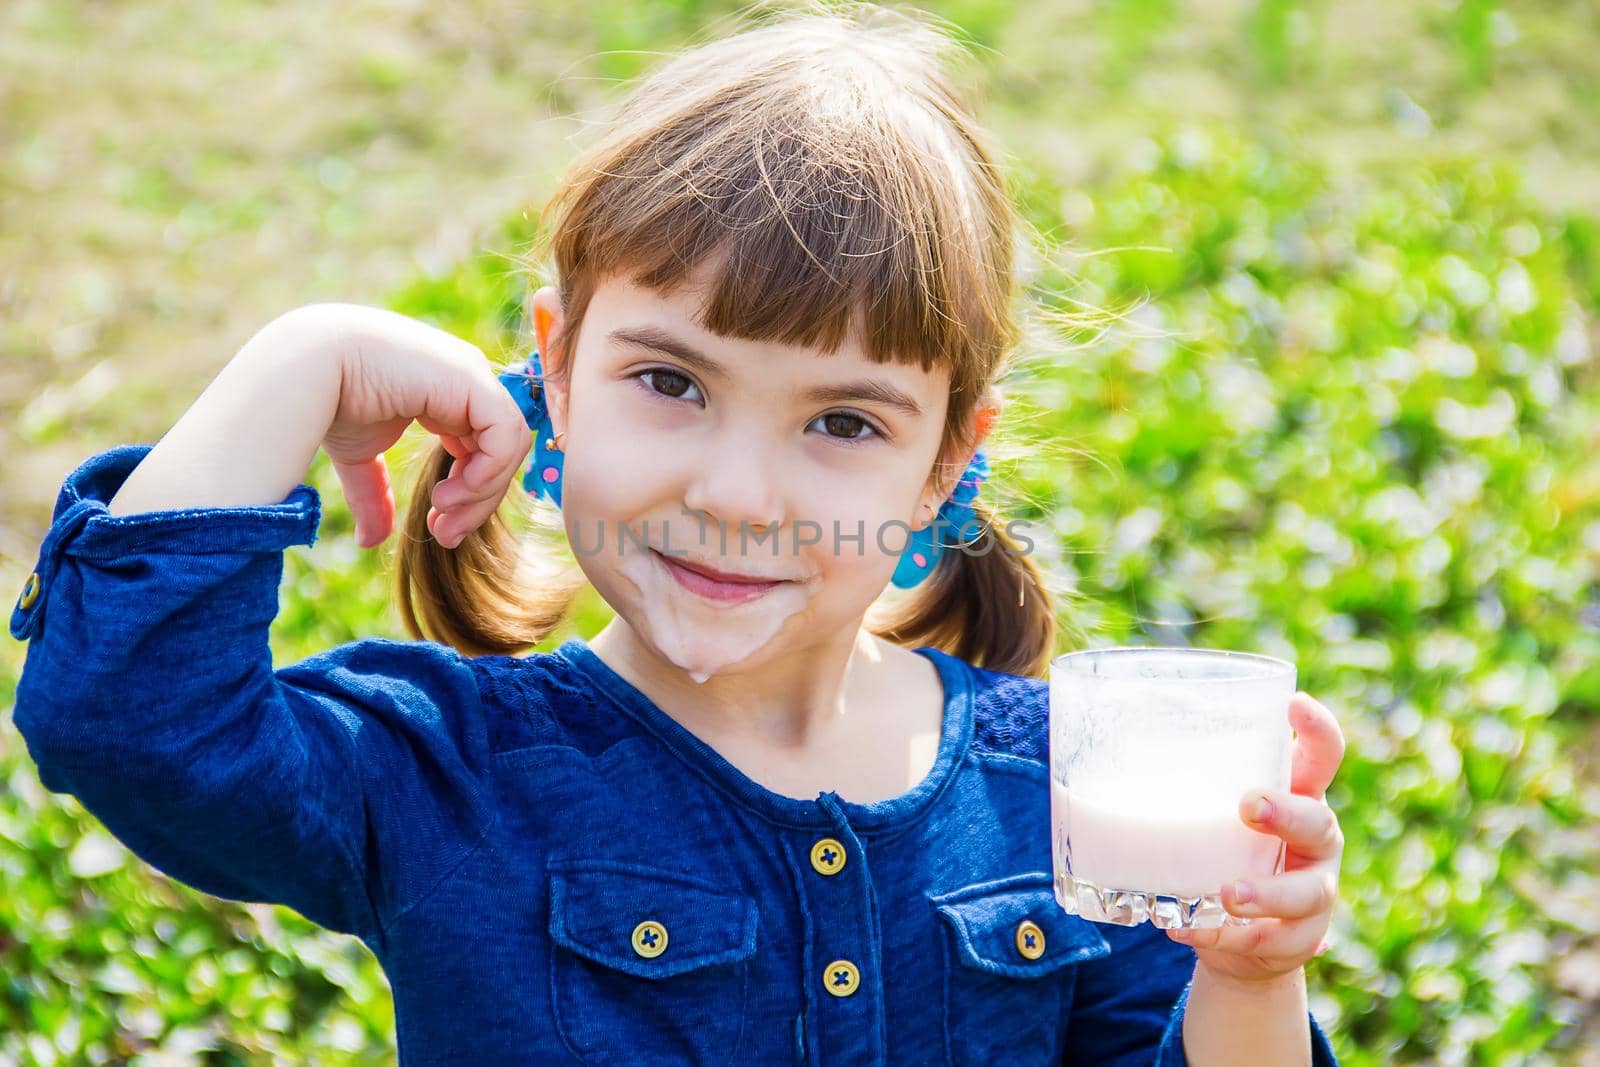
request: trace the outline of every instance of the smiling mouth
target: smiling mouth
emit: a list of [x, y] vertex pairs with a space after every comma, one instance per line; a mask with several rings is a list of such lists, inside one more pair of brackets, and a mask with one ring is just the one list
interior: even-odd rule
[[790, 583], [785, 579], [770, 579], [728, 574], [689, 564], [677, 557], [670, 557], [652, 548], [651, 552], [684, 588], [701, 596], [724, 603], [753, 600], [778, 587]]

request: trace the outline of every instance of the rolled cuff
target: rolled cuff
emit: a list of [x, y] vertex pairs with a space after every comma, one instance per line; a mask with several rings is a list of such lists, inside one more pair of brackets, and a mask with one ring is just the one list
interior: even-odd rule
[[9, 623], [9, 632], [18, 640], [27, 640], [40, 624], [62, 556], [104, 560], [138, 552], [194, 554], [198, 553], [279, 552], [291, 545], [313, 545], [316, 540], [321, 517], [321, 499], [315, 487], [299, 483], [282, 501], [274, 504], [164, 509], [113, 517], [107, 504], [154, 445], [130, 444], [111, 447], [90, 457], [69, 474], [59, 491], [52, 517], [34, 567], [16, 601]]

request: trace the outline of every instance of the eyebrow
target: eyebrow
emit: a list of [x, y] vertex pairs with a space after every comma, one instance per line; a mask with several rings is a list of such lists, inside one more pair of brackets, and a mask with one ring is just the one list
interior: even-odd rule
[[[803, 399], [824, 403], [863, 401], [880, 404], [898, 410], [912, 418], [920, 418], [924, 411], [914, 398], [895, 386], [876, 379], [862, 379], [853, 381], [814, 386], [800, 394]], [[658, 327], [639, 326], [614, 328], [608, 335], [610, 341], [668, 354], [711, 377], [727, 380], [730, 376], [724, 366]]]

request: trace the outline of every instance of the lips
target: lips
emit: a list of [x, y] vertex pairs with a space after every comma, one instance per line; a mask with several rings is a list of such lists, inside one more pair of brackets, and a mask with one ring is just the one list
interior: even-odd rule
[[740, 575], [728, 572], [719, 571], [701, 564], [695, 563], [681, 557], [673, 556], [671, 562], [685, 569], [693, 571], [706, 577], [724, 583], [761, 585], [770, 584], [784, 579]]
[[675, 556], [670, 557], [652, 548], [652, 553], [683, 587], [709, 599], [725, 602], [739, 602], [757, 598], [776, 588], [791, 583], [783, 579], [763, 579], [720, 572], [699, 564], [690, 564]]

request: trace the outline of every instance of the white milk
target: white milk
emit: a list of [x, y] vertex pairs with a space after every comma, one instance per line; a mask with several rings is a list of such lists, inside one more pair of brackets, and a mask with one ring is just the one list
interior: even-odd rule
[[735, 604], [715, 603], [688, 590], [669, 573], [665, 565], [651, 552], [621, 553], [618, 568], [639, 590], [650, 640], [661, 653], [701, 685], [714, 674], [740, 662], [766, 645], [777, 633], [787, 619], [803, 609], [820, 584], [820, 578], [784, 584], [755, 599]]
[[1165, 790], [1158, 785], [1135, 792], [1123, 790], [1117, 798], [1091, 797], [1052, 778], [1051, 804], [1057, 868], [1064, 871], [1063, 847], [1070, 842], [1071, 874], [1100, 888], [1193, 897], [1215, 894], [1227, 883], [1240, 878], [1264, 878], [1274, 873], [1282, 838], [1250, 828], [1237, 810], [1245, 790], [1199, 798], [1183, 787]]
[[1254, 789], [1288, 790], [1291, 735], [1285, 707], [1281, 720], [1263, 718], [1261, 701], [1280, 699], [1243, 688], [1115, 676], [1089, 682], [1061, 673], [1052, 679], [1052, 834], [1058, 874], [1064, 874], [1065, 853], [1070, 844], [1071, 875], [1102, 889], [1191, 897], [1214, 896], [1230, 881], [1273, 875], [1283, 839], [1250, 827], [1239, 814], [1241, 800]]

